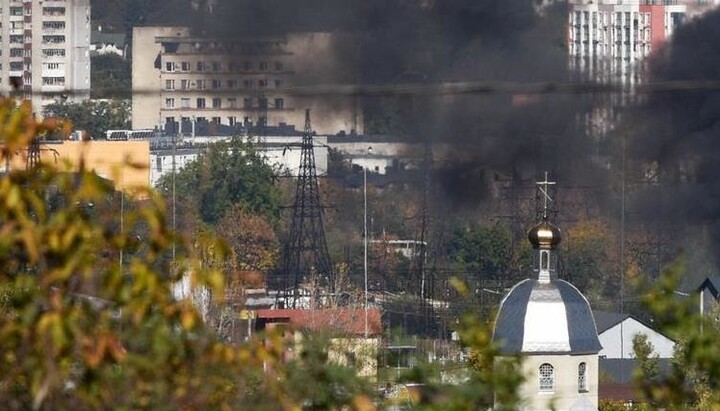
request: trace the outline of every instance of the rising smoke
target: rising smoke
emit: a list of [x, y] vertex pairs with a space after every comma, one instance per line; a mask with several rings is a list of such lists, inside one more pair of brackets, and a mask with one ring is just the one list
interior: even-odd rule
[[[708, 233], [711, 240], [710, 253], [718, 260], [717, 251], [720, 246], [720, 145], [720, 92], [715, 88], [693, 88], [683, 91], [663, 92], [649, 95], [646, 103], [638, 107], [629, 119], [635, 131], [630, 149], [631, 156], [643, 164], [656, 164], [657, 176], [652, 176], [651, 182], [656, 183], [643, 193], [637, 206], [642, 211], [646, 221], [669, 226], [681, 226]], [[671, 44], [658, 56], [653, 66], [653, 80], [658, 82], [673, 81], [717, 82], [720, 78], [720, 10], [714, 10], [688, 23], [675, 32]]]
[[[566, 5], [554, 5], [539, 12], [533, 0], [203, 0], [172, 0], [194, 3], [198, 12], [190, 19], [187, 12], [176, 18], [184, 24], [191, 22], [198, 33], [211, 36], [225, 37], [296, 32], [331, 32], [337, 35], [333, 45], [337, 64], [314, 79], [319, 84], [338, 82], [365, 84], [415, 84], [468, 81], [497, 82], [564, 82], [568, 80], [566, 41]], [[450, 146], [434, 164], [446, 199], [455, 204], [475, 203], [483, 199], [477, 196], [487, 191], [476, 177], [491, 170], [506, 174], [521, 173], [523, 179], [535, 178], [544, 170], [550, 170], [557, 180], [572, 184], [596, 172], [589, 158], [592, 149], [578, 121], [589, 109], [593, 100], [584, 95], [532, 95], [490, 94], [438, 96], [427, 95], [363, 97], [360, 102], [366, 122], [366, 132], [400, 135], [411, 141], [446, 144]], [[171, 11], [163, 20], [173, 19]], [[176, 5], [175, 10], [189, 10]]]

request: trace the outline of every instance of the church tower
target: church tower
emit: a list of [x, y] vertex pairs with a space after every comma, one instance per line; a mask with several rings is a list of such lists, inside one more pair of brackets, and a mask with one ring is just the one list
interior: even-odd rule
[[493, 338], [503, 356], [520, 356], [524, 358], [522, 370], [526, 378], [518, 393], [522, 401], [522, 410], [598, 411], [598, 353], [601, 348], [593, 315], [587, 299], [571, 283], [557, 278], [557, 248], [561, 240], [561, 230], [549, 221], [548, 203], [552, 201], [547, 188], [554, 183], [547, 181], [547, 174], [544, 182], [538, 182], [538, 191], [544, 203], [540, 222], [529, 230], [528, 238], [533, 248], [533, 272], [531, 277], [516, 284], [503, 299], [497, 316]]

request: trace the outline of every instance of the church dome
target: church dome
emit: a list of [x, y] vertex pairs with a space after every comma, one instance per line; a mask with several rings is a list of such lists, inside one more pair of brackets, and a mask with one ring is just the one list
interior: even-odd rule
[[555, 249], [561, 240], [561, 233], [559, 228], [553, 225], [544, 219], [541, 223], [535, 226], [528, 231], [528, 238], [534, 249]]
[[514, 286], [502, 301], [496, 320], [493, 339], [499, 346], [501, 353], [506, 355], [521, 354], [596, 354], [602, 348], [599, 341], [595, 323], [589, 303], [583, 295], [571, 284], [562, 280], [554, 280], [547, 282], [531, 279], [527, 279]]

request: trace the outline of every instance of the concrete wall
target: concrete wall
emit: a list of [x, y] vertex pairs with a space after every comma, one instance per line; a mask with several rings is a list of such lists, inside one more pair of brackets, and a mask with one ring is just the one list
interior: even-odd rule
[[189, 29], [181, 27], [140, 27], [133, 27], [132, 68], [132, 85], [133, 89], [132, 104], [132, 129], [153, 128], [160, 123], [161, 95], [161, 87], [160, 70], [155, 68], [154, 64], [161, 50], [161, 45], [155, 42], [155, 38], [176, 35], [189, 35]]

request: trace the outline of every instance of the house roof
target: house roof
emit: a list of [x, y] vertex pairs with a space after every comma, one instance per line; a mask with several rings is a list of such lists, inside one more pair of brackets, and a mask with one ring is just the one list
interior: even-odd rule
[[[264, 322], [287, 323], [292, 327], [335, 334], [340, 334], [360, 336], [365, 335], [365, 317], [363, 309], [337, 308], [335, 309], [265, 309], [257, 311], [257, 319]], [[382, 333], [381, 312], [376, 308], [369, 308], [368, 313], [368, 330], [370, 335], [378, 335]]]
[[629, 314], [612, 312], [597, 310], [593, 310], [593, 314], [594, 316], [598, 334], [602, 333], [607, 330], [620, 323], [626, 319], [631, 317]]
[[720, 276], [711, 276], [705, 278], [698, 287], [698, 291], [703, 291], [701, 290], [707, 289], [715, 299], [718, 299], [720, 286]]

